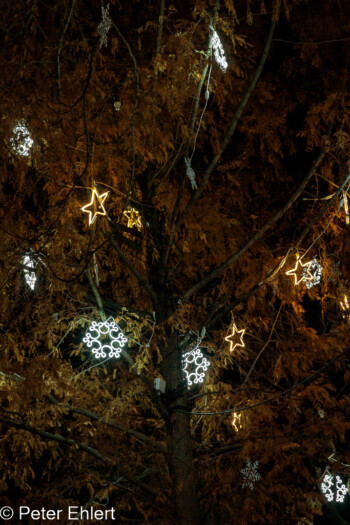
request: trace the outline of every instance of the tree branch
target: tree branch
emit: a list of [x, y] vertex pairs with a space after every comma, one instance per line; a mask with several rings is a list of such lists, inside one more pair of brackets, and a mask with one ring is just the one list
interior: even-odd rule
[[252, 92], [255, 87], [260, 76], [268, 55], [270, 49], [272, 38], [276, 24], [276, 20], [272, 19], [266, 43], [261, 57], [253, 78], [242, 100], [237, 109], [230, 127], [223, 141], [220, 146], [219, 151], [212, 160], [198, 188], [192, 196], [185, 209], [176, 222], [177, 227], [181, 225], [185, 218], [200, 196], [207, 182], [217, 163], [221, 157], [229, 142], [236, 128], [239, 119], [243, 111]]

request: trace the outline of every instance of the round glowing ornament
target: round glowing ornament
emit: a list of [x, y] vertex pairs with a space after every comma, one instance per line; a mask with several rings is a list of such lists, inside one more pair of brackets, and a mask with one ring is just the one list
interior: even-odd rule
[[183, 365], [182, 369], [187, 381], [187, 386], [189, 387], [195, 384], [203, 383], [205, 377], [205, 373], [208, 369], [210, 365], [209, 360], [204, 357], [202, 351], [197, 347], [191, 351], [183, 354]]
[[122, 350], [126, 343], [127, 339], [120, 328], [115, 322], [111, 316], [110, 318], [105, 321], [98, 322], [94, 321], [91, 323], [90, 327], [83, 340], [87, 347], [92, 349], [92, 352], [97, 359], [106, 358], [113, 358], [111, 357], [119, 358], [121, 354]]

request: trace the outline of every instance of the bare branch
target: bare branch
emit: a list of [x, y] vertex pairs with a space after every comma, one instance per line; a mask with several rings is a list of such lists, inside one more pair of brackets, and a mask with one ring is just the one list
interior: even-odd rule
[[192, 196], [185, 209], [176, 221], [176, 225], [180, 226], [183, 222], [185, 218], [200, 196], [210, 176], [232, 137], [237, 125], [239, 119], [243, 111], [252, 92], [255, 87], [260, 76], [268, 55], [270, 49], [272, 38], [276, 24], [276, 20], [272, 19], [267, 40], [265, 44], [264, 50], [253, 78], [242, 100], [237, 109], [230, 127], [223, 141], [220, 146], [219, 152], [213, 158], [198, 188]]

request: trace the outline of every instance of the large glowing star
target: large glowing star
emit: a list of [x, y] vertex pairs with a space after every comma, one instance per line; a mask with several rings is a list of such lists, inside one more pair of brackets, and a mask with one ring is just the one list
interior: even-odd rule
[[233, 324], [232, 329], [232, 334], [226, 337], [225, 338], [226, 341], [230, 342], [230, 352], [234, 351], [237, 346], [244, 347], [245, 347], [245, 343], [243, 341], [243, 336], [245, 332], [245, 329], [244, 329], [240, 331], [238, 330], [235, 324]]
[[[89, 226], [95, 222], [97, 215], [106, 215], [106, 211], [103, 204], [108, 195], [108, 192], [103, 193], [105, 194], [98, 195], [97, 190], [93, 189], [90, 203], [86, 204], [81, 210], [89, 214]], [[103, 211], [99, 211], [99, 209], [102, 210]]]
[[314, 279], [314, 278], [310, 271], [309, 271], [312, 264], [312, 260], [304, 264], [300, 261], [302, 260], [298, 258], [296, 264], [294, 268], [286, 272], [287, 275], [294, 275], [295, 286], [296, 285], [297, 285], [302, 281], [309, 281]]
[[129, 208], [129, 209], [124, 211], [123, 214], [127, 217], [128, 221], [127, 226], [130, 228], [136, 227], [139, 230], [143, 229], [142, 228], [141, 218], [140, 214], [137, 210], [133, 208]]
[[93, 321], [88, 331], [82, 341], [90, 348], [91, 348], [94, 355], [97, 359], [101, 358], [112, 357], [119, 358], [123, 348], [127, 340], [120, 328], [115, 322], [111, 316], [110, 318], [105, 321], [99, 322]]

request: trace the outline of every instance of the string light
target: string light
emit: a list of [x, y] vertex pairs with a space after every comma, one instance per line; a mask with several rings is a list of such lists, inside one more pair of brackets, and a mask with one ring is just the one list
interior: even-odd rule
[[141, 216], [139, 212], [135, 209], [133, 208], [129, 208], [129, 209], [124, 211], [123, 214], [127, 217], [128, 221], [127, 226], [130, 228], [136, 227], [138, 230], [142, 230]]
[[344, 502], [345, 497], [348, 491], [347, 487], [346, 487], [341, 478], [337, 474], [336, 479], [335, 490], [332, 489], [332, 486], [334, 486], [334, 481], [333, 483], [334, 476], [330, 474], [326, 474], [323, 479], [321, 486], [321, 491], [326, 498], [328, 502], [334, 501], [334, 496], [336, 496], [336, 502]]
[[28, 128], [26, 126], [24, 121], [19, 121], [13, 130], [13, 135], [10, 139], [10, 142], [16, 154], [23, 156], [28, 156], [31, 148], [34, 142], [30, 135]]
[[221, 69], [225, 72], [228, 66], [228, 63], [226, 59], [224, 50], [217, 32], [214, 30], [213, 32], [212, 43], [215, 59]]
[[[310, 266], [312, 265], [312, 261], [303, 264], [300, 258], [297, 258], [296, 264], [294, 268], [286, 272], [287, 275], [294, 275], [294, 279], [295, 285], [297, 285], [302, 281], [304, 282], [309, 281], [313, 279], [313, 275], [310, 272]], [[302, 274], [300, 275], [300, 271], [303, 267], [304, 268], [306, 269], [302, 270]], [[299, 274], [299, 279], [298, 276], [298, 272]], [[301, 268], [298, 267], [300, 266]]]
[[209, 360], [204, 357], [202, 351], [197, 347], [191, 351], [183, 354], [183, 365], [182, 370], [185, 375], [188, 387], [194, 384], [203, 383], [205, 377], [205, 373], [208, 369], [210, 365]]
[[225, 338], [226, 341], [230, 342], [230, 352], [234, 351], [236, 347], [240, 346], [241, 347], [245, 347], [245, 343], [243, 341], [243, 336], [245, 332], [245, 329], [239, 331], [234, 323], [233, 322], [232, 329], [232, 334], [226, 337]]
[[35, 270], [36, 264], [35, 260], [28, 254], [26, 254], [23, 258], [23, 263], [27, 268], [24, 269], [23, 274], [24, 272], [24, 277], [27, 284], [32, 290], [34, 290], [37, 278], [36, 275], [35, 271], [31, 271], [27, 269], [28, 267], [33, 269], [34, 270]]
[[[82, 211], [89, 214], [89, 226], [95, 222], [97, 215], [106, 215], [106, 211], [103, 204], [108, 195], [108, 192], [103, 193], [105, 194], [98, 195], [97, 190], [94, 188], [92, 192], [91, 202], [87, 204], [81, 208]], [[95, 211], [99, 205], [102, 211]], [[92, 207], [92, 210], [87, 209]], [[94, 200], [97, 199], [97, 202]]]
[[110, 318], [105, 321], [99, 322], [93, 321], [90, 326], [89, 330], [83, 339], [88, 348], [92, 348], [92, 352], [97, 359], [102, 358], [113, 358], [111, 357], [119, 358], [123, 348], [127, 340], [120, 328], [115, 322], [111, 316]]
[[249, 460], [246, 461], [246, 466], [240, 470], [241, 473], [243, 478], [242, 488], [247, 487], [249, 487], [253, 492], [254, 488], [254, 484], [261, 479], [261, 477], [258, 471], [258, 469], [259, 461], [255, 461], [254, 463]]
[[240, 413], [234, 412], [233, 415], [232, 425], [234, 428], [237, 433], [238, 431], [238, 430], [242, 428], [241, 419], [242, 414]]

